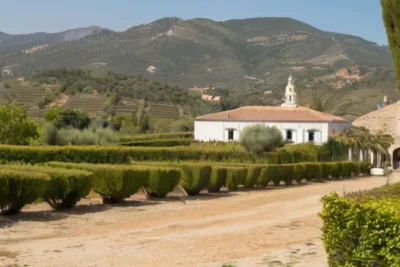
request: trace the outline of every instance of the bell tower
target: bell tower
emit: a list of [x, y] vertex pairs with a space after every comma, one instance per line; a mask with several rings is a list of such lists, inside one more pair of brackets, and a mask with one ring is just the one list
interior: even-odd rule
[[286, 87], [285, 94], [285, 102], [280, 106], [297, 106], [297, 98], [294, 85], [293, 82], [292, 76], [291, 75], [288, 79], [288, 83]]

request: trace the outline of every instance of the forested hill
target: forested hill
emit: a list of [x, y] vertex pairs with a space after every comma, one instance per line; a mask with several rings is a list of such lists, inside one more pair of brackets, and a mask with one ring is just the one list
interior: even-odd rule
[[157, 80], [186, 87], [214, 85], [218, 87], [228, 88], [253, 82], [263, 83], [267, 86], [275, 85], [290, 72], [297, 72], [315, 78], [334, 73], [342, 68], [355, 66], [366, 67], [371, 66], [390, 69], [392, 65], [390, 53], [387, 47], [383, 47], [355, 36], [324, 31], [299, 21], [288, 18], [259, 18], [235, 20], [220, 22], [207, 19], [196, 19], [184, 20], [177, 18], [164, 18], [151, 23], [133, 27], [121, 32], [115, 32], [95, 27], [74, 35], [75, 38], [66, 38], [66, 34], [46, 34], [42, 33], [15, 36], [0, 34], [0, 63], [3, 79], [21, 75], [28, 75], [37, 70], [64, 67], [78, 67], [129, 74], [141, 75], [152, 80]]

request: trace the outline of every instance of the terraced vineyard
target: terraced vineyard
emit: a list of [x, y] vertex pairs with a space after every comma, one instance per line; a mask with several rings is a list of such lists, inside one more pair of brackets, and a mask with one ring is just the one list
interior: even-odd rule
[[107, 102], [107, 96], [97, 95], [82, 94], [78, 94], [73, 96], [69, 96], [66, 102], [63, 106], [63, 107], [71, 109], [78, 109], [86, 112], [90, 114], [97, 114], [104, 111], [106, 100]]
[[176, 107], [159, 104], [151, 104], [149, 107], [149, 113], [150, 117], [155, 117], [169, 119], [178, 119], [180, 116], [179, 108]]
[[139, 102], [135, 100], [129, 99], [121, 99], [115, 107], [115, 109], [116, 113], [121, 114], [130, 114], [137, 113], [139, 108]]

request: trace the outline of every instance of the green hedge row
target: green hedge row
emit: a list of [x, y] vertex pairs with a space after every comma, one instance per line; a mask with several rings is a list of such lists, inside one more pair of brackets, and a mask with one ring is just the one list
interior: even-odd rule
[[79, 169], [91, 171], [93, 174], [93, 187], [94, 191], [101, 195], [104, 203], [115, 203], [120, 202], [125, 198], [127, 198], [136, 193], [140, 188], [145, 187], [147, 192], [152, 196], [157, 197], [164, 197], [170, 192], [179, 184], [181, 174], [179, 169], [171, 167], [141, 166], [135, 165], [119, 165], [97, 164], [84, 164], [70, 163], [50, 162], [49, 165], [55, 167], [60, 167], [72, 169]]
[[158, 139], [156, 140], [167, 139], [191, 139], [195, 138], [193, 132], [175, 132], [177, 133], [173, 133], [153, 134], [142, 134], [134, 135], [124, 136], [120, 138], [120, 142], [124, 143], [125, 142], [146, 141], [153, 140]]
[[[152, 160], [156, 161], [177, 160], [202, 160], [219, 161], [223, 160], [240, 161], [244, 162], [253, 160], [252, 156], [248, 153], [239, 151], [232, 153], [232, 151], [219, 148], [209, 149], [201, 149], [194, 147], [133, 147], [111, 146], [65, 146], [61, 147], [55, 146], [18, 146], [0, 145], [0, 159], [6, 162], [14, 162], [16, 161], [28, 163], [43, 163], [51, 161], [70, 162], [83, 162], [94, 163], [117, 164], [127, 163], [131, 160], [140, 161]], [[264, 159], [265, 163], [277, 163], [277, 153], [269, 153], [267, 157]]]
[[40, 173], [34, 173], [23, 171], [12, 170], [4, 168], [0, 168], [0, 215], [8, 215], [17, 213], [27, 204], [32, 203], [42, 196], [43, 196], [47, 188], [48, 183], [50, 179], [48, 175]]
[[392, 185], [387, 185], [380, 188], [365, 192], [354, 193], [345, 197], [340, 197], [336, 192], [322, 198], [323, 208], [320, 216], [323, 220], [323, 242], [328, 255], [328, 260], [329, 266], [400, 266], [400, 182]]
[[181, 138], [182, 139], [160, 139], [148, 140], [138, 141], [120, 142], [120, 145], [125, 146], [149, 147], [164, 147], [185, 146], [190, 146], [193, 141], [189, 139], [185, 139]]

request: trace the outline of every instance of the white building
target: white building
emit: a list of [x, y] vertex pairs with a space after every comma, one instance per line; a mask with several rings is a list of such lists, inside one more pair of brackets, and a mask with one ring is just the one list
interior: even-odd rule
[[297, 98], [292, 78], [290, 76], [286, 87], [285, 102], [280, 106], [246, 106], [233, 110], [215, 113], [197, 117], [195, 120], [195, 139], [199, 141], [236, 141], [240, 139], [241, 132], [245, 127], [257, 124], [263, 124], [267, 126], [276, 126], [282, 133], [284, 139], [296, 143], [312, 142], [317, 144], [321, 144], [327, 141], [329, 136], [334, 133], [342, 132], [347, 128], [351, 126], [351, 123], [344, 119], [330, 114], [315, 111], [305, 107], [296, 106]]

